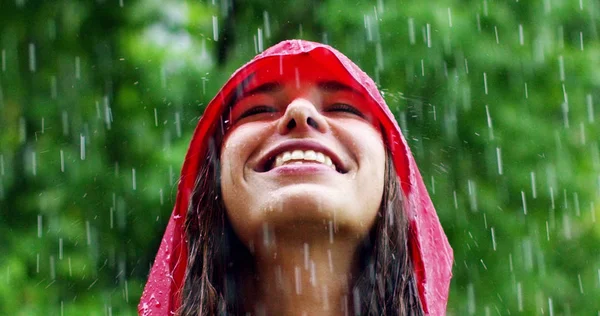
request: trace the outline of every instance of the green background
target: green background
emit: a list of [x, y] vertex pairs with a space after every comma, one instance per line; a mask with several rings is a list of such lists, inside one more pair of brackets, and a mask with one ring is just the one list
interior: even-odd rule
[[416, 158], [456, 257], [447, 312], [451, 315], [598, 315], [600, 311], [600, 4], [594, 0], [314, 1], [222, 1], [94, 0], [86, 1], [0, 0], [0, 315], [133, 315], [173, 205], [178, 174], [192, 132], [206, 104], [235, 69], [262, 50], [282, 40], [296, 37], [329, 43], [347, 55], [375, 79], [400, 124]]

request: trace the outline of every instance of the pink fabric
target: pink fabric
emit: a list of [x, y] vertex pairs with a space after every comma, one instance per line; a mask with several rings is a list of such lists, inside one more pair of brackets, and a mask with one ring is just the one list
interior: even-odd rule
[[344, 55], [327, 45], [300, 40], [291, 40], [279, 43], [260, 54], [235, 72], [221, 90], [208, 105], [196, 128], [182, 168], [175, 206], [152, 268], [137, 311], [142, 315], [173, 315], [180, 306], [180, 297], [187, 261], [187, 246], [185, 241], [184, 222], [189, 201], [201, 160], [205, 155], [208, 145], [206, 141], [210, 138], [224, 108], [225, 99], [246, 76], [261, 67], [271, 67], [286, 62], [309, 58], [320, 65], [325, 66], [342, 80], [357, 83], [364, 93], [374, 99], [372, 111], [384, 128], [391, 149], [394, 162], [405, 198], [403, 202], [410, 218], [410, 227], [409, 242], [418, 285], [419, 296], [427, 315], [445, 315], [453, 262], [453, 252], [445, 235], [414, 159], [395, 119], [371, 78]]

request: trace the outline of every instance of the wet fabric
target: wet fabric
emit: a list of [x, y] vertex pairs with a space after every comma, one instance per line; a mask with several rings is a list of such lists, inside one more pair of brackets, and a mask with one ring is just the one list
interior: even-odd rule
[[219, 124], [228, 99], [242, 82], [246, 85], [255, 85], [266, 82], [270, 77], [275, 78], [298, 76], [298, 72], [289, 71], [289, 66], [324, 67], [334, 74], [341, 81], [357, 88], [372, 99], [371, 110], [382, 126], [391, 152], [404, 195], [403, 203], [410, 222], [409, 243], [419, 295], [426, 314], [433, 315], [445, 315], [453, 262], [453, 253], [434, 208], [412, 154], [392, 113], [384, 101], [372, 79], [344, 55], [327, 45], [300, 40], [292, 40], [282, 42], [268, 49], [237, 70], [207, 106], [194, 132], [181, 172], [175, 206], [162, 240], [138, 307], [138, 312], [143, 315], [173, 315], [181, 304], [180, 293], [183, 286], [187, 260], [187, 249], [184, 224], [189, 202], [200, 167], [205, 156], [210, 138]]

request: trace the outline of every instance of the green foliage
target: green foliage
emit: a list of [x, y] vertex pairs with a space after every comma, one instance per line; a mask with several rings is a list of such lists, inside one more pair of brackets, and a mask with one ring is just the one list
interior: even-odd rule
[[0, 16], [0, 202], [0, 314], [40, 314], [133, 315], [173, 204], [178, 174], [192, 131], [204, 107], [233, 71], [263, 49], [287, 38], [299, 38], [327, 42], [346, 54], [376, 80], [409, 141], [455, 253], [454, 275], [448, 308], [448, 314], [597, 314], [600, 309], [600, 200], [599, 102], [600, 98], [600, 5], [590, 0], [506, 1], [344, 1], [199, 1], [16, 1], [2, 4]]

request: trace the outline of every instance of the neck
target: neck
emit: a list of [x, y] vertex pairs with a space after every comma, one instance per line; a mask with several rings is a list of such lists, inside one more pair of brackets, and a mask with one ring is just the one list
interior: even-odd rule
[[307, 231], [305, 227], [301, 229], [296, 228], [272, 232], [273, 237], [270, 241], [257, 244], [255, 257], [258, 276], [255, 303], [255, 310], [258, 314], [271, 315], [347, 315], [352, 314], [348, 308], [352, 302], [351, 295], [353, 279], [356, 275], [357, 271], [354, 255], [359, 242], [359, 238], [347, 236], [343, 237], [336, 233], [336, 240], [332, 240], [327, 230], [316, 231], [312, 230]]

